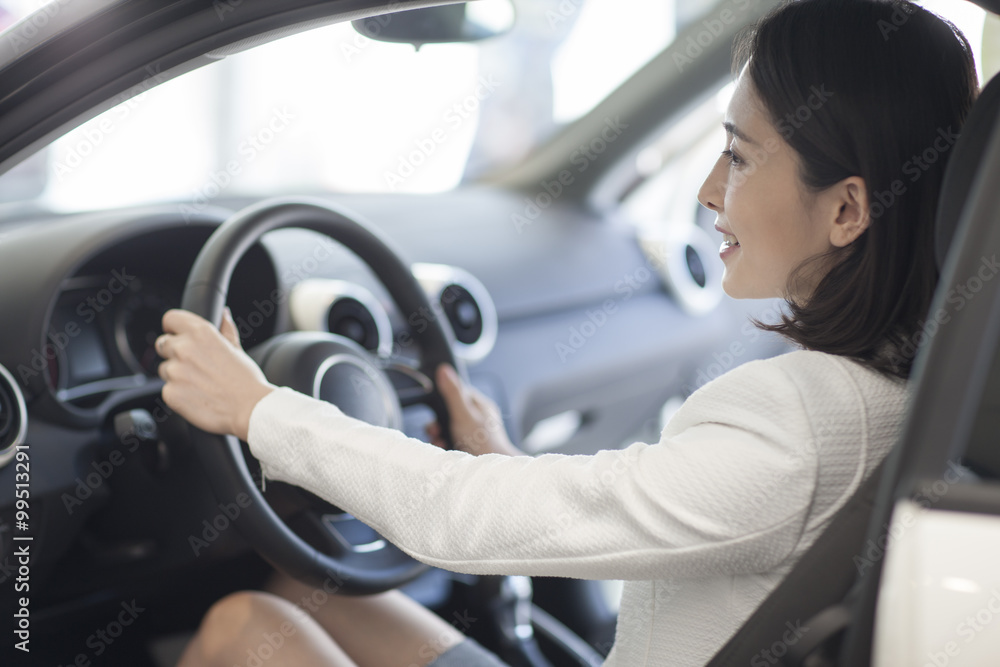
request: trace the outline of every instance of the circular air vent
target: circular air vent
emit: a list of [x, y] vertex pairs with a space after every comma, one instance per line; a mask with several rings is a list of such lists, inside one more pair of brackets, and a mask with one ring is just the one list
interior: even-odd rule
[[374, 317], [369, 309], [357, 299], [350, 297], [343, 297], [334, 301], [330, 307], [327, 316], [327, 331], [344, 336], [356, 342], [369, 351], [377, 351], [381, 337]]
[[4, 367], [0, 364], [0, 465], [6, 464], [14, 457], [17, 445], [21, 444], [24, 440], [27, 425], [26, 408], [22, 393], [15, 380]]
[[486, 357], [495, 344], [498, 324], [495, 306], [485, 287], [480, 281], [466, 271], [452, 266], [437, 264], [415, 264], [411, 267], [414, 275], [423, 287], [435, 309], [440, 309], [451, 326], [455, 339], [455, 355], [472, 364]]
[[723, 265], [718, 257], [718, 247], [711, 237], [701, 228], [691, 224], [672, 226], [659, 232], [654, 236], [645, 236], [639, 241], [651, 267], [657, 268], [666, 287], [684, 309], [692, 315], [701, 315], [710, 312], [720, 301], [724, 293], [721, 286]]
[[392, 329], [387, 313], [373, 294], [359, 285], [345, 281], [328, 279], [308, 279], [297, 284], [292, 290], [289, 301], [292, 320], [296, 329], [308, 331], [325, 331], [341, 335], [356, 342], [369, 351], [384, 357], [389, 356], [392, 348]]
[[483, 318], [482, 313], [476, 300], [467, 289], [460, 285], [452, 283], [444, 288], [440, 296], [440, 302], [452, 327], [456, 340], [467, 345], [472, 345], [482, 337], [483, 329]]

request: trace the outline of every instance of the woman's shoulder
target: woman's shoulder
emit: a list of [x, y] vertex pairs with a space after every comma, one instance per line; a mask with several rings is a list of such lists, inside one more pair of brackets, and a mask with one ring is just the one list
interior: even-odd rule
[[721, 411], [731, 416], [739, 415], [744, 422], [780, 420], [788, 424], [813, 421], [833, 412], [880, 411], [898, 414], [907, 400], [908, 382], [886, 376], [848, 357], [810, 350], [796, 350], [772, 357], [745, 362], [703, 385], [688, 397], [678, 414], [674, 428], [684, 428], [699, 420], [711, 419]]
[[886, 390], [894, 392], [906, 392], [909, 382], [897, 377], [890, 377], [852, 358], [820, 351], [800, 349], [767, 358], [751, 360], [736, 367], [703, 386], [699, 390], [716, 390], [729, 385], [758, 381], [767, 378], [784, 377], [802, 389], [818, 387], [826, 391], [833, 389], [835, 384], [844, 384], [863, 391], [876, 390]]

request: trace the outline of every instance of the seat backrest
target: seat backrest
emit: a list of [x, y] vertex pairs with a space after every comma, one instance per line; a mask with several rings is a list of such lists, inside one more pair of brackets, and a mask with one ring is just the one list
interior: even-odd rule
[[[874, 604], [881, 572], [881, 563], [876, 563], [859, 577], [856, 557], [863, 557], [865, 544], [873, 537], [878, 538], [883, 525], [889, 521], [894, 499], [893, 491], [906, 462], [901, 441], [848, 503], [832, 519], [827, 529], [803, 556], [785, 579], [709, 663], [706, 667], [741, 667], [761, 660], [762, 652], [768, 651], [767, 665], [799, 666], [809, 652], [813, 652], [810, 665], [846, 665], [862, 667], [868, 664], [871, 643]], [[943, 268], [954, 242], [960, 242], [962, 213], [990, 138], [1000, 124], [1000, 76], [996, 76], [983, 90], [973, 107], [952, 150], [943, 181], [936, 221], [935, 252], [939, 270]], [[782, 640], [789, 625], [803, 619], [810, 632], [804, 635], [808, 639], [793, 646]], [[845, 629], [849, 629], [849, 645], [838, 663], [837, 654]], [[920, 349], [914, 367], [918, 367], [927, 350]], [[782, 656], [769, 650], [774, 646], [781, 647]], [[913, 419], [912, 411], [905, 419], [907, 426]], [[939, 298], [946, 285], [938, 284]], [[918, 373], [910, 383], [921, 382]]]
[[[986, 369], [980, 366], [974, 383], [969, 372], [979, 364], [980, 341], [973, 338], [985, 335], [992, 285], [951, 314], [951, 321], [920, 350], [914, 363], [913, 398], [903, 429], [903, 438], [889, 455], [865, 542], [883, 540], [896, 503], [916, 477], [926, 477], [924, 469], [929, 459], [935, 459], [938, 453], [929, 451], [927, 440], [953, 445], [959, 431], [968, 426], [968, 401], [981, 400]], [[985, 251], [996, 246], [982, 243], [994, 230], [996, 213], [984, 193], [996, 190], [996, 183], [988, 182], [987, 167], [992, 169], [1000, 146], [1000, 74], [984, 86], [967, 119], [947, 165], [939, 202], [936, 237], [941, 277], [932, 307], [934, 312], [944, 304], [954, 284], [974, 275]], [[838, 666], [865, 667], [870, 663], [876, 606], [884, 562], [882, 558], [857, 582], [851, 602], [852, 620]], [[968, 438], [962, 438], [963, 460], [982, 473], [981, 453], [967, 448]], [[962, 376], [956, 383], [951, 375]]]
[[953, 241], [963, 207], [968, 197], [974, 176], [987, 145], [1000, 108], [1000, 78], [995, 76], [981, 92], [963, 127], [960, 139], [956, 142], [944, 176], [935, 225], [935, 254], [939, 272], [943, 267], [945, 259]]

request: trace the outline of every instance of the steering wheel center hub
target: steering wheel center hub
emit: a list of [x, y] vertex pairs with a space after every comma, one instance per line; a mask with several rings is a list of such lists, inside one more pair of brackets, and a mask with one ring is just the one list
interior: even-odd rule
[[368, 352], [348, 338], [334, 334], [315, 332], [292, 332], [277, 337], [250, 352], [271, 382], [280, 386], [288, 386], [300, 392], [335, 405], [345, 414], [373, 425], [397, 429], [402, 425], [400, 401], [392, 385], [385, 375], [376, 365]]

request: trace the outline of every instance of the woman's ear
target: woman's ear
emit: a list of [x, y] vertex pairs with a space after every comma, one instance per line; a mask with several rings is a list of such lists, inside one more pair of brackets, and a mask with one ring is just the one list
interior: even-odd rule
[[835, 208], [830, 231], [830, 241], [833, 246], [842, 247], [850, 244], [868, 228], [871, 220], [871, 215], [867, 188], [864, 180], [857, 176], [850, 176], [835, 185], [828, 191], [832, 198], [831, 205]]

